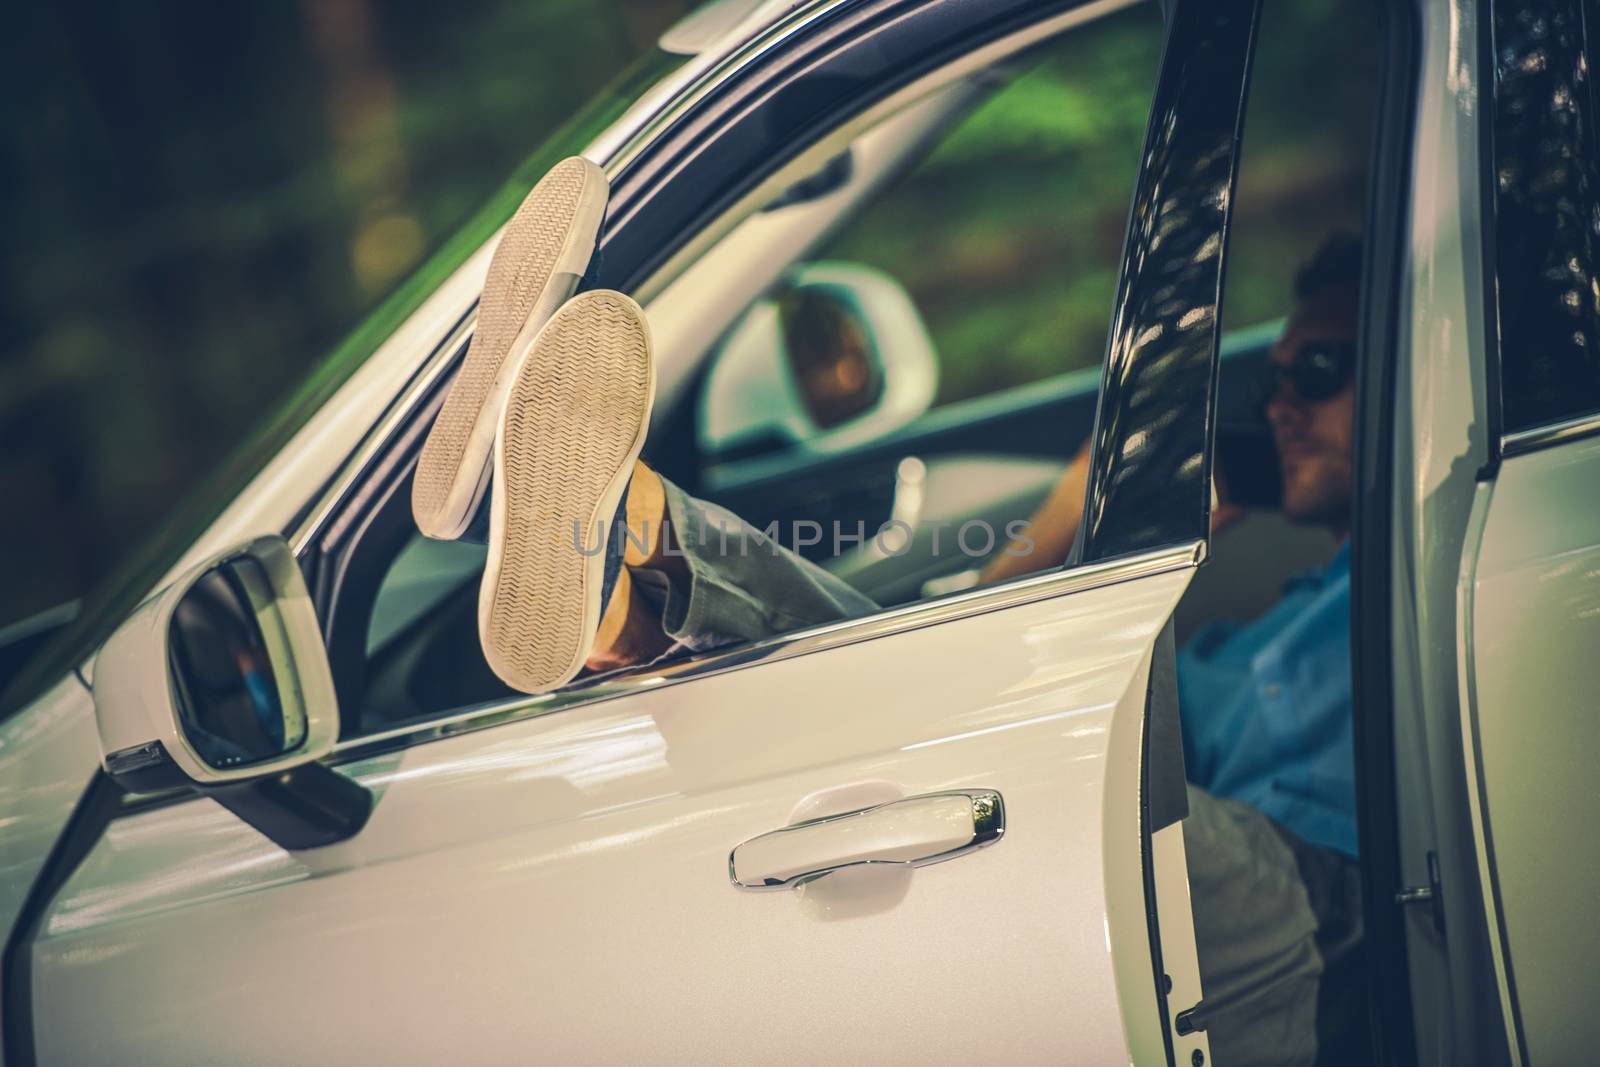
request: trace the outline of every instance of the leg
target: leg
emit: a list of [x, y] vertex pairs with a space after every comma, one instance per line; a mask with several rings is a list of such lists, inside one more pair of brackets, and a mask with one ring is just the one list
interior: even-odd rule
[[641, 462], [636, 464], [627, 497], [624, 566], [628, 581], [619, 580], [606, 609], [588, 665], [596, 670], [649, 661], [675, 645], [700, 648], [763, 637], [873, 611], [877, 605], [835, 577], [779, 545], [731, 513], [687, 495]]
[[1318, 923], [1293, 851], [1265, 815], [1237, 801], [1215, 797], [1191, 786], [1189, 790], [1190, 812], [1183, 825], [1202, 986], [1206, 1030], [1216, 1062], [1231, 1065], [1313, 1065], [1317, 1056], [1317, 1004], [1324, 963], [1317, 946]]
[[573, 298], [549, 318], [515, 368], [498, 421], [488, 524], [489, 552], [479, 596], [479, 637], [490, 668], [511, 687], [533, 694], [560, 687], [584, 668], [605, 669], [651, 660], [677, 645], [698, 648], [762, 637], [871, 610], [873, 603], [724, 510], [689, 497], [637, 461], [646, 436], [654, 392], [654, 368], [647, 323], [640, 308], [623, 294], [596, 289]]
[[642, 462], [636, 462], [626, 497], [623, 565], [604, 610], [586, 666], [592, 671], [604, 671], [653, 660], [669, 650], [675, 642], [662, 629], [659, 614], [637, 590], [629, 571], [633, 568], [654, 567], [670, 571], [680, 560], [665, 553], [666, 501], [661, 477]]

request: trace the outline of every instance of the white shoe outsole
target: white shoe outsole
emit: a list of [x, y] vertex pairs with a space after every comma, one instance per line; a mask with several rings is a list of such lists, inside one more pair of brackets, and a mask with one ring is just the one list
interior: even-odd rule
[[543, 328], [515, 369], [495, 445], [487, 562], [480, 589], [478, 624], [484, 655], [497, 676], [520, 692], [539, 693], [558, 687], [580, 672], [590, 654], [604, 606], [600, 601], [611, 526], [645, 440], [654, 398], [655, 374], [647, 322], [638, 304], [621, 293], [602, 290], [583, 293], [567, 302]]
[[412, 514], [423, 535], [448, 541], [460, 537], [469, 526], [487, 489], [495, 436], [514, 364], [551, 316], [570, 297], [589, 265], [608, 198], [608, 183], [603, 171], [588, 159], [572, 156], [553, 167], [533, 188], [508, 224], [491, 260], [468, 353], [420, 454], [412, 491]]

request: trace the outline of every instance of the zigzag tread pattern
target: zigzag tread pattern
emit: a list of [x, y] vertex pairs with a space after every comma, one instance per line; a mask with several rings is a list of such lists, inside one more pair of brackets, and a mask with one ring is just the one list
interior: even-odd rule
[[581, 294], [565, 305], [545, 327], [511, 389], [502, 430], [503, 469], [496, 470], [495, 492], [505, 494], [504, 542], [485, 635], [500, 662], [516, 671], [532, 692], [565, 682], [590, 636], [583, 632], [584, 598], [600, 593], [586, 588], [585, 551], [592, 552], [611, 516], [595, 517], [600, 498], [631, 452], [649, 404], [648, 349], [645, 327], [635, 304], [604, 291]]
[[414, 515], [434, 514], [443, 507], [461, 466], [471, 431], [503, 361], [545, 289], [578, 210], [586, 177], [581, 161], [573, 159], [557, 164], [535, 185], [512, 218], [492, 258], [468, 352], [426, 442], [418, 463], [413, 489]]

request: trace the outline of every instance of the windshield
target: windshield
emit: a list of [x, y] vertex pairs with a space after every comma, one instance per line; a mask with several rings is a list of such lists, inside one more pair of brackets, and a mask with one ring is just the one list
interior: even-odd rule
[[[155, 509], [95, 495], [91, 486], [51, 507], [49, 465], [59, 459], [46, 439], [6, 458], [20, 486], [38, 481], [44, 508], [2, 534], [9, 559], [37, 559], [34, 569], [12, 569], [18, 580], [0, 606], [0, 626], [84, 593], [74, 578], [88, 586], [81, 614], [46, 645], [10, 684], [0, 676], [0, 719], [16, 709], [89, 655], [114, 625], [166, 572], [248, 481], [416, 308], [505, 222], [535, 180], [557, 160], [581, 151], [647, 90], [686, 60], [652, 47], [581, 105], [546, 117], [544, 143], [461, 222], [460, 191], [472, 183], [449, 178], [450, 167], [482, 173], [483, 161], [446, 154], [415, 163], [409, 178], [383, 177], [378, 171], [406, 165], [408, 159], [355, 137], [347, 148], [363, 158], [342, 159], [336, 142], [331, 166], [349, 166], [348, 181], [432, 183], [438, 197], [376, 195], [377, 206], [350, 224], [347, 265], [313, 280], [273, 277], [273, 268], [296, 260], [279, 249], [250, 246], [235, 250], [242, 256], [259, 255], [257, 285], [225, 295], [235, 320], [205, 304], [204, 280], [188, 276], [171, 296], [186, 301], [181, 307], [164, 307], [149, 293], [134, 293], [143, 313], [199, 317], [207, 325], [175, 343], [205, 343], [201, 352], [160, 350], [146, 331], [121, 353], [124, 361], [141, 367], [163, 358], [210, 358], [216, 379], [209, 392], [189, 381], [179, 394], [154, 397], [123, 389], [99, 400], [130, 403], [97, 438], [83, 430], [93, 407], [81, 383], [60, 388], [67, 441], [97, 479], [122, 489], [143, 487]], [[19, 388], [0, 389], [0, 427], [45, 436], [52, 408], [26, 376], [60, 360], [61, 332], [8, 315], [11, 346], [36, 346], [7, 370]], [[361, 323], [321, 359], [283, 346], [288, 321], [314, 333], [335, 326], [340, 314]], [[610, 45], [584, 42], [573, 50], [572, 61], [633, 50], [612, 28]], [[107, 358], [83, 331], [112, 325], [79, 316], [79, 363]], [[507, 143], [538, 135], [540, 113], [498, 131]], [[321, 303], [285, 296], [331, 282], [340, 290]], [[375, 85], [352, 89], [346, 103], [357, 110]], [[551, 55], [546, 75], [565, 77], [562, 58]], [[503, 84], [529, 68], [522, 65], [487, 79]], [[225, 415], [247, 435], [210, 424]], [[286, 393], [288, 399], [263, 407], [260, 397]], [[451, 122], [450, 107], [426, 119]], [[437, 220], [454, 216], [456, 224], [444, 231]], [[449, 95], [442, 90], [431, 103], [444, 106]]]

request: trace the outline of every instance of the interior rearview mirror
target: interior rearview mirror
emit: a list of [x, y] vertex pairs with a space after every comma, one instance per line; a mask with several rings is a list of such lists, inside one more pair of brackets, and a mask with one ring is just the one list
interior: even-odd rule
[[908, 293], [888, 275], [863, 265], [814, 261], [792, 270], [773, 293], [754, 304], [729, 332], [712, 356], [699, 411], [697, 431], [701, 455], [708, 465], [724, 465], [799, 447], [815, 455], [842, 451], [886, 435], [921, 415], [932, 403], [939, 378], [933, 343]]
[[141, 604], [103, 646], [94, 664], [94, 699], [104, 768], [123, 787], [140, 793], [187, 785], [204, 790], [286, 848], [308, 848], [343, 840], [363, 826], [372, 802], [367, 790], [318, 762], [331, 751], [338, 734], [338, 712], [328, 660], [309, 594], [294, 555], [282, 538], [265, 536], [205, 562]]

